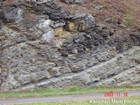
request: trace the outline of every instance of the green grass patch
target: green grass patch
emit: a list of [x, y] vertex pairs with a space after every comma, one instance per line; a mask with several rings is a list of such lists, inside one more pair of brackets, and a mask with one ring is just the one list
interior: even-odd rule
[[121, 87], [105, 87], [101, 86], [97, 87], [87, 88], [75, 86], [72, 86], [66, 89], [49, 88], [47, 89], [36, 89], [28, 91], [24, 91], [14, 92], [11, 91], [7, 92], [0, 92], [0, 98], [10, 98], [25, 97], [37, 97], [52, 96], [65, 95], [80, 94], [98, 93], [103, 92], [113, 92], [120, 91], [118, 92], [127, 91], [136, 90], [140, 90], [140, 87], [129, 87], [125, 86]]
[[125, 17], [123, 21], [123, 25], [124, 23], [125, 25], [134, 27], [137, 26], [137, 25], [133, 17], [134, 16], [132, 16], [129, 14], [125, 14]]
[[51, 102], [41, 103], [37, 103], [25, 104], [28, 105], [140, 105], [140, 96], [131, 96], [133, 97], [128, 97], [114, 98], [100, 99], [85, 100], [73, 101], [58, 102]]

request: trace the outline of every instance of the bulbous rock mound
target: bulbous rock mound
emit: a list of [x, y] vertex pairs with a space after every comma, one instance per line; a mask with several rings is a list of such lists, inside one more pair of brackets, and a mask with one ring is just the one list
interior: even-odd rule
[[[53, 0], [16, 0], [6, 4], [7, 0], [2, 3], [2, 0], [0, 0], [0, 67], [0, 91], [19, 90], [23, 90], [37, 88], [47, 88], [51, 87], [64, 88], [72, 85], [85, 86], [94, 86], [103, 85], [107, 86], [116, 85], [118, 86], [123, 85], [128, 85], [135, 86], [140, 85], [140, 36], [138, 32], [129, 33], [120, 29], [114, 29], [107, 26], [99, 23], [95, 23], [95, 18], [90, 14], [80, 13], [71, 14], [63, 8], [57, 1]], [[59, 0], [70, 4], [74, 2], [75, 4], [81, 2], [80, 0]]]

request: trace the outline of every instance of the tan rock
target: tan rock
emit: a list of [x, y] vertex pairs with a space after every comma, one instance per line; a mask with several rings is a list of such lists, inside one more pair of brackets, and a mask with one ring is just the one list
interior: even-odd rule
[[72, 22], [71, 22], [67, 24], [65, 28], [69, 31], [76, 32], [74, 31], [78, 31], [78, 25], [76, 23]]
[[63, 27], [58, 27], [54, 29], [54, 35], [57, 37], [63, 34]]
[[74, 35], [70, 33], [71, 32], [65, 31], [64, 30], [63, 35], [59, 36], [61, 37], [59, 38], [66, 39], [70, 38]]

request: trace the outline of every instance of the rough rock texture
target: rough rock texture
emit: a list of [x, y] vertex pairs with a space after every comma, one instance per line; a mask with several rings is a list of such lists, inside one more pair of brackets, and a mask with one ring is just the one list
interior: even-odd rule
[[3, 0], [0, 0], [0, 7], [1, 7]]
[[13, 9], [12, 7], [8, 7], [10, 8], [6, 8], [1, 12], [0, 17], [1, 18], [5, 21], [9, 23], [17, 22], [15, 23], [17, 23], [23, 20], [24, 16], [24, 10], [21, 10], [23, 9], [18, 7]]
[[65, 28], [69, 31], [84, 31], [95, 27], [95, 21], [92, 15], [88, 14], [81, 14], [77, 13], [79, 14], [75, 14], [71, 20], [69, 22], [68, 20]]
[[69, 4], [82, 4], [84, 2], [81, 0], [59, 0], [62, 2]]
[[41, 87], [45, 88], [54, 87], [59, 87], [64, 88], [72, 85], [85, 86], [112, 85], [140, 85], [140, 49], [139, 45], [140, 43], [139, 34], [135, 33], [129, 34], [121, 30], [110, 29], [104, 25], [100, 24], [96, 24], [94, 18], [89, 14], [74, 14], [76, 15], [69, 14], [54, 0], [25, 0], [21, 2], [14, 2], [9, 5], [5, 6], [0, 9], [0, 91], [17, 90], [22, 90], [36, 88]]
[[55, 20], [61, 19], [65, 19], [70, 18], [67, 12], [65, 10], [64, 11], [62, 7], [58, 5], [58, 3], [54, 0], [44, 0], [38, 1], [34, 0], [36, 1], [29, 0], [25, 0], [25, 4], [23, 5], [27, 5], [25, 6], [29, 7], [29, 9], [33, 10], [33, 12], [40, 14], [49, 15], [50, 19]]

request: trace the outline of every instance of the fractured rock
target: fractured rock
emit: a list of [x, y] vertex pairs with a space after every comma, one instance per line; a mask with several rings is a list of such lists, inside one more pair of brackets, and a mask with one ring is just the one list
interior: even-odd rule
[[54, 33], [53, 29], [50, 29], [50, 30], [42, 35], [42, 40], [43, 42], [52, 43], [54, 39]]
[[0, 0], [0, 8], [2, 5], [3, 0]]
[[56, 27], [58, 28], [54, 28], [54, 35], [57, 37], [63, 34], [63, 27]]
[[59, 0], [62, 2], [69, 4], [82, 4], [83, 2], [83, 0]]
[[88, 29], [93, 28], [95, 25], [95, 21], [92, 15], [89, 14], [87, 15], [82, 19], [84, 20], [79, 21], [79, 25], [78, 30], [80, 31], [84, 31]]
[[92, 15], [88, 14], [87, 15], [85, 14], [78, 16], [78, 14], [72, 17], [74, 18], [70, 21], [72, 22], [68, 22], [67, 26], [66, 24], [66, 29], [70, 31], [86, 31], [88, 29], [94, 28], [95, 26], [95, 21]]
[[23, 8], [19, 8], [19, 7], [14, 9], [11, 7], [6, 7], [0, 14], [1, 15], [0, 18], [2, 20], [9, 23], [18, 23], [23, 20], [24, 20], [24, 9]]
[[77, 32], [78, 30], [78, 24], [77, 24], [73, 22], [69, 22], [65, 27], [68, 31]]

